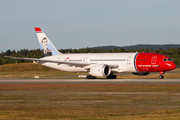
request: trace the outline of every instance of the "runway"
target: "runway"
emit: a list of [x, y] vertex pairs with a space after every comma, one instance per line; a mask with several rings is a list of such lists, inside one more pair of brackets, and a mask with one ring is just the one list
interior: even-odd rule
[[0, 84], [180, 84], [180, 79], [87, 79], [89, 80], [85, 79], [1, 79], [0, 82]]

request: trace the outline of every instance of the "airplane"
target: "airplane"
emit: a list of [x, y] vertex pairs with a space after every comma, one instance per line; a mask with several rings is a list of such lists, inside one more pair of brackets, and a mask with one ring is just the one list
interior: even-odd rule
[[98, 77], [105, 77], [108, 79], [116, 79], [116, 77], [115, 73], [130, 72], [135, 75], [143, 75], [141, 76], [147, 75], [151, 72], [159, 72], [159, 78], [161, 79], [165, 78], [163, 74], [167, 71], [168, 71], [172, 70], [176, 68], [176, 64], [167, 56], [162, 54], [156, 53], [141, 52], [125, 53], [88, 53], [68, 54], [64, 54], [60, 53], [45, 34], [40, 27], [35, 27], [35, 29], [40, 46], [40, 47], [43, 52], [44, 57], [39, 59], [35, 58], [29, 58], [17, 57], [5, 56], [13, 59], [30, 60], [34, 61], [45, 66], [59, 70], [71, 72], [87, 72], [90, 74], [86, 76], [86, 79], [94, 79]]

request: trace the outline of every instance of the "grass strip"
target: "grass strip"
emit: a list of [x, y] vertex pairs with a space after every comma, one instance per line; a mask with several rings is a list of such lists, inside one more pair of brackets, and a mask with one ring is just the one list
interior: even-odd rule
[[126, 119], [143, 119], [147, 120], [152, 119], [158, 120], [163, 119], [180, 119], [180, 85], [123, 85], [109, 84], [111, 85], [103, 84], [43, 84], [4, 84], [0, 86], [0, 119], [38, 119], [49, 120], [53, 119], [74, 120], [94, 120], [99, 119], [103, 120]]

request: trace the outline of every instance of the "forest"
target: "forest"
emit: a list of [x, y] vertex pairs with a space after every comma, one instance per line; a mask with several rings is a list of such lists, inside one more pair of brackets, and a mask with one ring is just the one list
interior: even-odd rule
[[[88, 48], [72, 49], [61, 49], [59, 50], [60, 52], [65, 54], [72, 53], [122, 53], [127, 52], [125, 53], [132, 52], [147, 52], [160, 53], [168, 56], [177, 64], [175, 65], [180, 65], [180, 48], [169, 48], [165, 50], [161, 48], [160, 48], [156, 50], [145, 48], [147, 49], [129, 49], [121, 48], [107, 49], [101, 48], [103, 49], [91, 48], [90, 48], [86, 47]], [[42, 51], [39, 49], [30, 50], [26, 49], [22, 49], [20, 50], [16, 50], [18, 51], [12, 50], [8, 50], [5, 52], [2, 51], [0, 54], [0, 65], [12, 63], [29, 63], [33, 61], [16, 60], [4, 57], [7, 56], [22, 57], [35, 58], [39, 58], [43, 57]]]

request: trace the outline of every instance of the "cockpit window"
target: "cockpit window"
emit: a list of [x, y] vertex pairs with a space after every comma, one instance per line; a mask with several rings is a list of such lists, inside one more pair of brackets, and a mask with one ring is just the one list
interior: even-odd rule
[[162, 61], [173, 61], [171, 59], [167, 58], [166, 58]]

